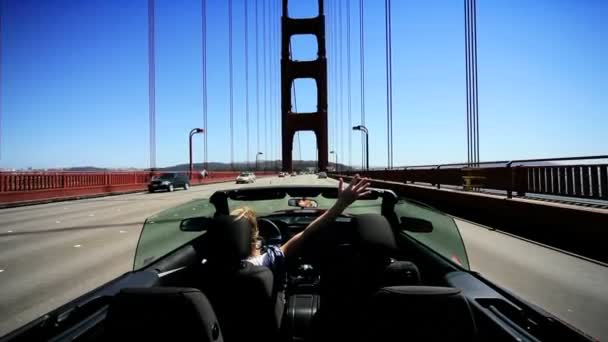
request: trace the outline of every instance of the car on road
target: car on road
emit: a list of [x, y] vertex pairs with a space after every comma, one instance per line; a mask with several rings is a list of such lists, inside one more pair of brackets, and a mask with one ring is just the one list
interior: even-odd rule
[[254, 183], [256, 179], [254, 174], [250, 172], [242, 172], [237, 176], [236, 180], [236, 184], [243, 184]]
[[279, 172], [278, 177], [282, 178], [286, 176], [286, 172]]
[[187, 175], [182, 173], [164, 173], [157, 176], [153, 176], [148, 185], [148, 191], [152, 193], [161, 190], [165, 190], [171, 192], [178, 188], [183, 188], [184, 190], [188, 190], [190, 186], [190, 183]]
[[328, 177], [326, 172], [319, 172], [318, 175], [318, 179], [326, 179]]
[[293, 177], [297, 176], [297, 174], [294, 170], [291, 174], [292, 178]]
[[[250, 224], [229, 214], [235, 209], [247, 206], [256, 212], [259, 237], [255, 245], [263, 253], [276, 253], [283, 244], [325, 213], [336, 202], [339, 192], [337, 186], [274, 186], [219, 190], [209, 197], [187, 202], [149, 217], [141, 229], [131, 271], [53, 310], [6, 336], [2, 341], [99, 341], [133, 339], [138, 340], [183, 340], [192, 336], [203, 336], [205, 341], [241, 341], [264, 336], [264, 340], [291, 341], [313, 330], [319, 340], [395, 341], [400, 340], [433, 341], [595, 341], [591, 337], [470, 269], [465, 247], [454, 218], [419, 202], [400, 197], [390, 190], [372, 188], [335, 219], [327, 222], [330, 229], [316, 230], [315, 245], [301, 250], [296, 258], [288, 259], [276, 273], [265, 267], [242, 261], [251, 253], [252, 234]], [[314, 315], [322, 304], [323, 314]]]

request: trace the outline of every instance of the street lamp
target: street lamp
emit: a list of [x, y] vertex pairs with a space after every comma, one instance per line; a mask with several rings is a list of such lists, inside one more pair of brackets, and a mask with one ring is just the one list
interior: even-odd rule
[[261, 155], [263, 155], [263, 152], [258, 152], [256, 155], [256, 159], [255, 157], [256, 162], [256, 166], [255, 167], [257, 172], [258, 170], [258, 157]]
[[195, 128], [190, 131], [189, 136], [189, 179], [192, 179], [193, 165], [192, 146], [192, 139], [193, 135], [200, 133], [204, 133], [204, 130], [201, 128]]
[[334, 151], [333, 150], [329, 152], [331, 153], [329, 154], [335, 154], [335, 166], [336, 172], [339, 172], [338, 165], [338, 154]]
[[358, 131], [365, 133], [365, 154], [366, 152], [365, 159], [365, 168], [368, 172], [369, 170], [369, 141], [368, 128], [363, 125], [357, 125], [352, 128], [353, 130]]

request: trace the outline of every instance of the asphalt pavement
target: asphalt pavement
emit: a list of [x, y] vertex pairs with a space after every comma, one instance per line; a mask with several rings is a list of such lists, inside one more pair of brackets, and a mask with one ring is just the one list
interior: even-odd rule
[[497, 231], [462, 220], [455, 219], [460, 231], [466, 247], [471, 269], [477, 271], [491, 281], [511, 291], [522, 298], [553, 314], [562, 320], [603, 341], [608, 341], [608, 267], [537, 244]]
[[[239, 187], [253, 187], [273, 184], [336, 184], [332, 179], [319, 180], [314, 176], [259, 178], [255, 184], [238, 185], [231, 183], [212, 184], [194, 187], [187, 191], [180, 190], [170, 193], [140, 193], [38, 205], [0, 210], [0, 336], [5, 334], [132, 269], [135, 249], [144, 220], [158, 212], [198, 198], [208, 198], [215, 190]], [[461, 220], [457, 219], [472, 268], [491, 280], [601, 340], [608, 340], [608, 326], [604, 325], [608, 317], [608, 268], [532, 243]]]
[[195, 186], [186, 191], [129, 194], [5, 209], [0, 209], [0, 336], [17, 328], [132, 269], [135, 250], [141, 229], [146, 218], [162, 210], [199, 198], [207, 198], [214, 192], [221, 189], [282, 184], [334, 184], [332, 180], [319, 180], [314, 176], [282, 177], [259, 178], [254, 184], [237, 185], [233, 183], [223, 183]]

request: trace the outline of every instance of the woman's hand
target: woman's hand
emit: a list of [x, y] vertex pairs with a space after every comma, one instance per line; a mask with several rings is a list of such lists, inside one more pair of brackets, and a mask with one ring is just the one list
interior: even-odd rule
[[349, 185], [344, 189], [344, 183], [342, 178], [339, 179], [338, 196], [337, 204], [343, 209], [347, 207], [358, 199], [371, 193], [371, 191], [367, 190], [370, 184], [369, 180], [366, 178], [360, 178], [357, 173], [352, 179]]

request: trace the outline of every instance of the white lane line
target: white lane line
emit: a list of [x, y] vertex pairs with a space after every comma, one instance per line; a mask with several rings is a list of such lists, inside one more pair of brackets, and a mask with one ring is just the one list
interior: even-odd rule
[[0, 269], [0, 273], [4, 272], [4, 269]]
[[77, 248], [81, 248], [82, 246], [83, 245], [77, 244], [72, 247]]
[[13, 233], [13, 230], [8, 230], [7, 233]]
[[57, 224], [62, 222], [58, 220], [54, 222], [57, 223]]
[[120, 230], [119, 233], [123, 234], [121, 233], [126, 233], [129, 231], [123, 230]]
[[96, 216], [94, 215], [96, 214], [92, 213], [87, 216], [91, 217]]

